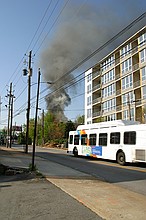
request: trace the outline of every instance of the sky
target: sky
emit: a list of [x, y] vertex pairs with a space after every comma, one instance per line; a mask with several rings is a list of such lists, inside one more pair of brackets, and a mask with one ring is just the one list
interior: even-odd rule
[[[27, 95], [27, 83], [28, 77], [23, 75], [23, 68], [28, 69], [28, 56], [30, 51], [32, 51], [32, 62], [31, 64], [33, 71], [31, 79], [31, 107], [30, 118], [35, 118], [35, 107], [38, 69], [40, 68], [41, 72], [40, 97], [39, 104], [39, 116], [43, 110], [51, 109], [54, 112], [58, 112], [58, 118], [63, 119], [74, 120], [80, 115], [84, 115], [84, 77], [83, 73], [97, 63], [103, 56], [107, 54], [137, 29], [144, 23], [140, 22], [134, 26], [121, 37], [98, 53], [90, 59], [85, 59], [138, 17], [146, 12], [146, 0], [52, 0], [0, 0], [0, 25], [1, 29], [0, 34], [0, 94], [1, 98], [0, 119], [0, 128], [7, 127], [8, 109], [8, 98], [6, 97], [9, 92], [11, 81], [14, 95], [14, 113], [13, 124], [22, 125], [26, 123]], [[50, 82], [53, 84], [48, 84], [44, 82]]]

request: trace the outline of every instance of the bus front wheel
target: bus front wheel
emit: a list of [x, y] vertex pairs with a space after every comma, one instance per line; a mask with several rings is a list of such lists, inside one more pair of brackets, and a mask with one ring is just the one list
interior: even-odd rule
[[126, 160], [125, 162], [125, 156], [124, 152], [120, 151], [121, 152], [118, 152], [117, 156], [117, 160], [118, 164], [123, 165], [125, 165]]
[[73, 152], [74, 156], [77, 157], [78, 156], [78, 152], [77, 147], [74, 147]]

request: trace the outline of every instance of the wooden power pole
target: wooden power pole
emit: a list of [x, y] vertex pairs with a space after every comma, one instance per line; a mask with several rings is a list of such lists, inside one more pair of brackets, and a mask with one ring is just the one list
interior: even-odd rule
[[32, 74], [31, 61], [32, 51], [29, 52], [29, 56], [28, 71], [28, 105], [27, 110], [27, 114], [26, 118], [27, 116], [26, 131], [26, 144], [25, 153], [28, 153], [28, 149], [29, 135], [29, 124], [30, 110], [30, 99], [31, 85], [31, 78]]

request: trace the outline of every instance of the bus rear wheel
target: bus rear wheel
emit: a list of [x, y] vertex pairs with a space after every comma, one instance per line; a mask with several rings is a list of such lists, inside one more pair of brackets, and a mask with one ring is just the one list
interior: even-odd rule
[[126, 160], [125, 162], [125, 156], [124, 151], [123, 153], [122, 151], [118, 153], [117, 156], [117, 163], [121, 165], [125, 165]]
[[74, 156], [77, 157], [78, 156], [78, 152], [77, 147], [74, 147], [73, 152]]

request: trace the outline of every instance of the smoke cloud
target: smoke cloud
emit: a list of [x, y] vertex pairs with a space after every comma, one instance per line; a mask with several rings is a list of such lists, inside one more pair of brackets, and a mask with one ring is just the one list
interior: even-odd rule
[[133, 3], [137, 1], [125, 0], [121, 1], [122, 3], [116, 0], [116, 1], [103, 0], [98, 7], [96, 2], [96, 6], [89, 3], [89, 2], [79, 8], [78, 3], [72, 3], [65, 12], [63, 20], [56, 29], [52, 38], [48, 42], [45, 49], [42, 51], [40, 59], [40, 64], [43, 74], [44, 79], [47, 81], [56, 82], [50, 86], [51, 94], [46, 97], [47, 108], [56, 115], [57, 118], [61, 121], [67, 120], [63, 110], [71, 103], [71, 99], [65, 86], [72, 84], [75, 80], [73, 73], [64, 75], [69, 71], [77, 64], [112, 37], [126, 25], [134, 19], [136, 18], [136, 11], [138, 14], [138, 3]]

